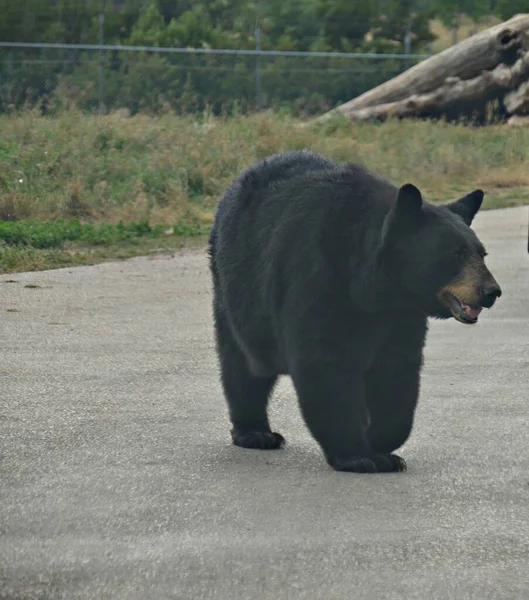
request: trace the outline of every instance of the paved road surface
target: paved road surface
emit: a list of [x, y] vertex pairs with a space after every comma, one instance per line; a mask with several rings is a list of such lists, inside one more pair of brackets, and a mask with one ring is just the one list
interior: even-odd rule
[[171, 258], [137, 259], [123, 263], [0, 277], [2, 359], [0, 365], [0, 598], [12, 600], [41, 599], [183, 600], [346, 599], [528, 599], [529, 593], [529, 257], [526, 250], [527, 208], [479, 214], [475, 224], [490, 253], [488, 263], [505, 291], [499, 303], [473, 328], [455, 322], [431, 323], [416, 431], [402, 451], [410, 469], [404, 474], [369, 476], [335, 473], [329, 468], [302, 423], [289, 379], [281, 381], [273, 403], [272, 422], [290, 443], [284, 451], [263, 454], [230, 446], [225, 407], [217, 377], [210, 314], [210, 285], [204, 253], [191, 252]]

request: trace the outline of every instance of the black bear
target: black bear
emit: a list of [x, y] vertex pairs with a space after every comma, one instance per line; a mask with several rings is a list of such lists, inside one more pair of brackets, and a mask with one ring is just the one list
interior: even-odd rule
[[491, 308], [502, 291], [484, 263], [485, 248], [470, 227], [484, 197], [479, 189], [450, 204], [438, 206], [423, 200], [420, 190], [408, 183], [399, 188], [355, 164], [333, 162], [311, 151], [297, 151], [273, 155], [249, 168], [231, 184], [219, 202], [208, 250], [213, 284], [213, 311], [216, 345], [224, 394], [228, 403], [233, 444], [246, 448], [273, 449], [283, 446], [285, 439], [270, 429], [267, 413], [268, 399], [279, 375], [291, 376], [304, 420], [333, 469], [354, 472], [393, 472], [407, 469], [403, 459], [392, 453], [405, 443], [411, 432], [418, 395], [428, 317], [443, 319], [453, 317], [464, 324], [476, 323], [482, 307]]

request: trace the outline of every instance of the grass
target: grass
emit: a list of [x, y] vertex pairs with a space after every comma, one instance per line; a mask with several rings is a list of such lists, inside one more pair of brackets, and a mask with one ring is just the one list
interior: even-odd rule
[[122, 260], [138, 256], [152, 256], [158, 254], [172, 254], [176, 251], [187, 248], [202, 246], [206, 240], [204, 235], [190, 237], [174, 236], [163, 238], [140, 238], [135, 243], [127, 242], [94, 248], [73, 246], [67, 249], [38, 249], [30, 246], [18, 247], [0, 246], [0, 273], [11, 273], [35, 271], [96, 264], [108, 261]]
[[519, 205], [529, 201], [529, 130], [498, 125], [481, 128], [423, 121], [389, 122], [382, 124], [352, 124], [339, 118], [300, 129], [291, 117], [266, 113], [247, 117], [214, 118], [206, 114], [194, 119], [168, 115], [155, 118], [141, 115], [130, 118], [120, 113], [97, 117], [71, 111], [54, 118], [28, 113], [0, 116], [0, 273], [94, 263], [104, 260], [171, 250], [192, 243], [202, 243], [211, 224], [218, 198], [236, 175], [253, 162], [275, 152], [293, 149], [309, 148], [338, 160], [354, 160], [391, 179], [396, 185], [409, 181], [419, 186], [427, 198], [435, 202], [447, 201], [481, 186], [486, 192], [484, 208]]
[[[32, 247], [38, 249], [63, 248], [67, 242], [75, 242], [87, 246], [108, 246], [145, 237], [158, 238], [162, 236], [166, 230], [163, 225], [157, 225], [153, 227], [146, 221], [135, 223], [102, 224], [84, 223], [78, 220], [65, 220], [61, 218], [51, 222], [44, 222], [32, 218], [13, 222], [8, 221], [0, 222], [0, 241], [9, 246]], [[190, 233], [195, 231], [190, 228]]]

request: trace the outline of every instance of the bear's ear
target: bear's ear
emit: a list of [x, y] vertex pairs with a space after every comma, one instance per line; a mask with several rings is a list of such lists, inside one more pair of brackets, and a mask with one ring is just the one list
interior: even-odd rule
[[411, 184], [404, 184], [398, 191], [395, 203], [385, 218], [382, 230], [382, 242], [385, 247], [392, 241], [417, 229], [420, 223], [420, 218], [422, 215], [422, 209], [423, 201], [421, 193], [418, 188]]
[[423, 201], [420, 190], [412, 184], [409, 183], [402, 186], [398, 191], [394, 210], [398, 218], [404, 217], [413, 218], [421, 212]]
[[482, 204], [484, 196], [484, 192], [480, 189], [478, 189], [456, 201], [446, 205], [449, 210], [455, 214], [459, 215], [468, 226], [470, 226], [476, 214], [479, 210]]

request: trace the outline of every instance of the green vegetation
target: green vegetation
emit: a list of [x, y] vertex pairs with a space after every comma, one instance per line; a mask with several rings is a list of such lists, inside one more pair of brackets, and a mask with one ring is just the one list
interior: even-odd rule
[[26, 247], [30, 246], [37, 249], [63, 248], [66, 242], [75, 242], [88, 246], [99, 246], [110, 245], [132, 240], [143, 237], [160, 237], [163, 233], [165, 228], [161, 225], [151, 227], [148, 222], [133, 223], [125, 224], [121, 222], [115, 225], [106, 223], [98, 225], [91, 223], [82, 223], [78, 220], [67, 221], [60, 218], [54, 221], [39, 221], [35, 219], [27, 219], [16, 222], [0, 222], [0, 241], [9, 246]]
[[0, 272], [49, 268], [172, 250], [186, 244], [203, 244], [219, 198], [233, 178], [253, 162], [278, 151], [309, 148], [338, 160], [356, 161], [399, 184], [410, 181], [419, 186], [430, 201], [445, 202], [480, 186], [486, 191], [485, 209], [527, 203], [529, 196], [529, 129], [508, 129], [500, 124], [478, 129], [440, 122], [415, 121], [357, 125], [339, 117], [324, 123], [301, 126], [302, 121], [271, 113], [225, 119], [204, 114], [191, 119], [169, 114], [160, 117], [128, 116], [118, 113], [98, 117], [71, 110], [56, 118], [43, 117], [35, 112], [0, 117], [2, 136], [0, 143]]
[[[0, 40], [21, 42], [98, 43], [102, 31], [105, 44], [140, 46], [202, 48], [256, 49], [256, 23], [260, 32], [260, 45], [263, 50], [402, 53], [409, 49], [414, 54], [430, 53], [447, 46], [459, 30], [459, 40], [496, 19], [507, 19], [518, 12], [529, 11], [529, 0], [271, 0], [264, 2], [249, 0], [110, 0], [99, 2], [88, 0], [0, 0]], [[2, 48], [0, 66], [0, 112], [37, 106], [48, 115], [72, 106], [90, 112], [98, 110], [101, 101], [108, 111], [125, 108], [132, 113], [160, 114], [168, 110], [182, 114], [202, 112], [206, 107], [216, 114], [236, 114], [253, 111], [256, 105], [256, 56], [177, 54], [156, 54], [141, 52], [80, 52], [71, 50]], [[414, 64], [416, 60], [379, 59], [370, 61], [332, 57], [266, 57], [260, 60], [262, 104], [265, 108], [286, 108], [297, 116], [324, 112], [397, 75]], [[99, 77], [102, 72], [105, 86], [99, 98]], [[105, 16], [101, 30], [99, 12]]]
[[84, 222], [74, 219], [39, 220], [34, 218], [30, 218], [17, 221], [0, 221], [0, 272], [8, 272], [36, 270], [84, 264], [94, 264], [110, 258], [117, 259], [170, 250], [187, 245], [185, 238], [203, 238], [207, 230], [197, 225], [193, 226], [180, 223], [170, 227], [159, 224], [152, 226], [146, 221], [127, 223], [121, 221], [116, 224]]
[[0, 0], [0, 40], [9, 41], [80, 43], [99, 43], [99, 14], [104, 13], [104, 38], [106, 43], [182, 47], [255, 48], [254, 30], [256, 23], [260, 25], [263, 49], [352, 51], [395, 51], [396, 44], [403, 44], [408, 28], [413, 34], [413, 50], [417, 51], [435, 38], [430, 29], [430, 20], [438, 17], [448, 28], [456, 25], [463, 14], [477, 21], [491, 15], [505, 20], [518, 13], [529, 11], [529, 0], [354, 0], [268, 0], [264, 2], [252, 0], [104, 0], [96, 2], [90, 0], [17, 0]]

